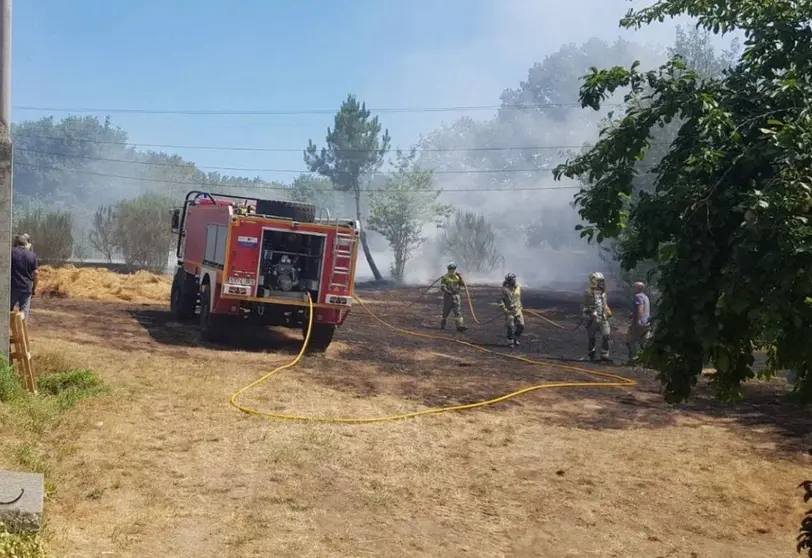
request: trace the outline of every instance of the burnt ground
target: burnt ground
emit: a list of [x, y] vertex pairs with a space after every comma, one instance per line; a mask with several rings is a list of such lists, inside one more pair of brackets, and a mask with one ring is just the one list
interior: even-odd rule
[[[688, 403], [674, 406], [663, 403], [654, 371], [617, 365], [600, 365], [578, 362], [586, 347], [585, 331], [578, 327], [580, 298], [577, 294], [524, 291], [523, 302], [526, 308], [538, 310], [563, 327], [558, 329], [526, 313], [527, 328], [521, 348], [505, 348], [503, 320], [495, 303], [497, 288], [471, 288], [472, 300], [482, 325], [475, 324], [464, 301], [463, 310], [469, 330], [463, 334], [439, 330], [440, 297], [433, 293], [420, 297], [421, 289], [359, 289], [358, 294], [367, 304], [367, 308], [391, 325], [424, 335], [438, 335], [467, 341], [493, 351], [489, 354], [449, 340], [409, 336], [385, 326], [357, 304], [325, 356], [308, 356], [299, 367], [318, 372], [310, 376], [314, 381], [359, 397], [392, 395], [433, 407], [469, 403], [491, 398], [532, 385], [553, 382], [596, 382], [586, 369], [617, 374], [636, 381], [638, 386], [615, 388], [579, 387], [566, 414], [547, 412], [536, 396], [513, 398], [490, 409], [496, 410], [525, 405], [546, 422], [598, 430], [634, 427], [667, 427], [686, 417], [723, 419], [730, 427], [755, 434], [780, 432], [780, 448], [795, 454], [811, 445], [812, 417], [789, 401], [785, 381], [750, 382], [744, 402], [726, 405], [716, 400], [703, 377]], [[183, 324], [173, 321], [166, 305], [129, 304], [59, 299], [36, 300], [30, 327], [57, 333], [60, 338], [89, 346], [103, 345], [116, 350], [162, 354], [176, 358], [193, 357], [196, 350], [205, 349], [221, 352], [226, 359], [236, 350], [249, 355], [284, 352], [294, 356], [301, 347], [301, 332], [276, 328], [237, 332], [224, 344], [201, 342], [195, 323]], [[629, 309], [615, 303], [613, 358], [622, 363], [626, 357], [623, 321]], [[545, 362], [534, 365], [503, 357], [499, 352]], [[562, 369], [554, 365], [577, 367], [585, 370]], [[585, 407], [579, 407], [578, 400], [591, 402]]]
[[[486, 408], [376, 424], [320, 424], [274, 420], [240, 412], [227, 403], [234, 392], [290, 361], [301, 347], [301, 332], [271, 329], [249, 336], [237, 331], [229, 344], [201, 344], [195, 325], [173, 323], [166, 306], [37, 298], [29, 327], [34, 358], [91, 368], [109, 388], [109, 394], [87, 399], [44, 429], [33, 431], [29, 409], [0, 429], [0, 469], [40, 467], [56, 490], [46, 501], [46, 543], [53, 556], [302, 557], [414, 556], [655, 557], [681, 558], [790, 556], [805, 508], [797, 487], [809, 474], [812, 416], [788, 402], [783, 381], [750, 383], [745, 402], [726, 406], [714, 400], [704, 377], [688, 404], [665, 405], [652, 371], [558, 361], [530, 364], [442, 339], [410, 336], [383, 325], [357, 305], [325, 356], [311, 356], [244, 394], [241, 403], [266, 411], [323, 417], [372, 417], [482, 400], [538, 383], [599, 381], [567, 364], [636, 379], [637, 386], [541, 389]], [[529, 316], [526, 342], [516, 351], [502, 346], [504, 333], [492, 288], [475, 288], [472, 296], [484, 325], [473, 325], [463, 336], [449, 330], [446, 335], [533, 360], [578, 358], [585, 348], [584, 331], [576, 330], [579, 296], [559, 293], [525, 292], [524, 303], [564, 325], [561, 330]], [[440, 300], [435, 292], [418, 301], [418, 288], [358, 291], [372, 313], [415, 334], [438, 334]], [[615, 306], [618, 325], [626, 312]], [[618, 342], [615, 356], [625, 357]]]

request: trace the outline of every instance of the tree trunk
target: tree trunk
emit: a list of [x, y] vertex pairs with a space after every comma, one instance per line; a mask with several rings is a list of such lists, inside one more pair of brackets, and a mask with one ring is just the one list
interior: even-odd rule
[[[381, 281], [383, 277], [376, 265], [368, 246], [366, 232], [362, 226], [360, 238], [365, 257], [376, 281]], [[361, 217], [360, 200], [360, 185], [356, 184], [354, 190], [357, 220], [363, 225]]]

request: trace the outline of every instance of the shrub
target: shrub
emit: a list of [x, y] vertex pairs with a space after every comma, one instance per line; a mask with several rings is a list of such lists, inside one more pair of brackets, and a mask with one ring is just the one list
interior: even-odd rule
[[92, 247], [104, 256], [110, 264], [113, 260], [113, 256], [116, 252], [117, 248], [116, 236], [117, 224], [115, 208], [112, 206], [100, 206], [95, 212], [91, 229], [88, 235], [88, 240]]
[[440, 246], [444, 255], [452, 257], [460, 268], [469, 272], [490, 272], [505, 262], [499, 252], [499, 248], [496, 236], [491, 225], [485, 220], [484, 216], [468, 211], [457, 210], [445, 225], [440, 238]]
[[51, 264], [59, 264], [67, 262], [72, 257], [74, 240], [73, 235], [73, 219], [70, 212], [56, 211], [47, 212], [40, 208], [26, 211], [15, 223], [15, 234], [21, 234], [26, 233], [30, 234], [33, 248], [41, 262]]
[[115, 244], [120, 250], [127, 266], [133, 271], [144, 270], [156, 273], [163, 273], [167, 267], [173, 236], [166, 217], [171, 206], [171, 199], [153, 194], [145, 194], [136, 198], [120, 202], [115, 211]]

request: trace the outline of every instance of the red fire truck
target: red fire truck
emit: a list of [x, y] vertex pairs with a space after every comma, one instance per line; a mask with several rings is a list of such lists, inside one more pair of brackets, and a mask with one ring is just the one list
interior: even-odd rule
[[360, 226], [357, 220], [331, 218], [328, 211], [317, 217], [315, 206], [296, 202], [254, 199], [237, 196], [192, 191], [187, 194], [183, 206], [172, 211], [172, 231], [177, 234], [177, 266], [171, 290], [171, 312], [180, 321], [192, 320], [198, 310], [201, 333], [206, 340], [220, 339], [222, 331], [239, 323], [300, 328], [306, 333], [308, 321], [309, 294], [314, 314], [309, 349], [321, 353], [329, 346], [336, 328], [347, 318], [351, 307], [360, 231]]

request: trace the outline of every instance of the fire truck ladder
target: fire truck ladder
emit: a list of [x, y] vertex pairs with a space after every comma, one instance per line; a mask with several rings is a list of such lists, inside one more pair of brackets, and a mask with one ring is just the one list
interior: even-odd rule
[[332, 263], [332, 267], [329, 284], [330, 288], [348, 289], [351, 279], [352, 258], [354, 245], [356, 241], [354, 235], [337, 232], [334, 241]]

